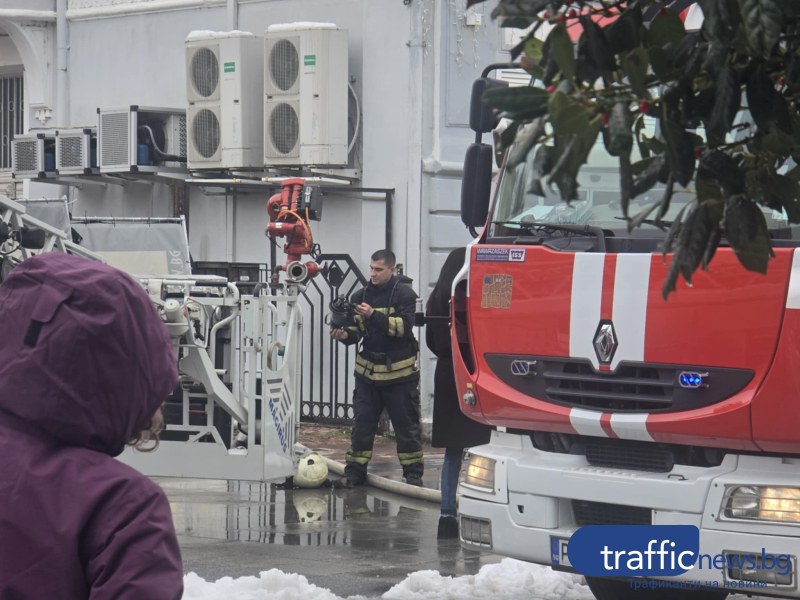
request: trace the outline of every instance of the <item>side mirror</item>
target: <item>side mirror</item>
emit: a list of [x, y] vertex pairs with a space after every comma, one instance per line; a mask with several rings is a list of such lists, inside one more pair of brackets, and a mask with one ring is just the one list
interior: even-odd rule
[[498, 125], [498, 118], [492, 110], [482, 99], [486, 90], [497, 87], [507, 87], [507, 82], [486, 77], [482, 77], [473, 81], [470, 103], [470, 116], [469, 123], [472, 130], [477, 133], [489, 133]]
[[461, 217], [463, 224], [469, 228], [480, 227], [484, 225], [487, 217], [491, 192], [492, 168], [494, 152], [491, 145], [480, 143], [472, 143], [467, 150], [464, 163], [461, 196]]

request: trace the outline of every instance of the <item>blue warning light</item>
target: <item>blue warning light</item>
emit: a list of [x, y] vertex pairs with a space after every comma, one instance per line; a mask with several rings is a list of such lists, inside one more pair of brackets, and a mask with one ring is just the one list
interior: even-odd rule
[[684, 371], [679, 374], [679, 385], [684, 388], [697, 389], [695, 388], [705, 387], [705, 379], [706, 373]]

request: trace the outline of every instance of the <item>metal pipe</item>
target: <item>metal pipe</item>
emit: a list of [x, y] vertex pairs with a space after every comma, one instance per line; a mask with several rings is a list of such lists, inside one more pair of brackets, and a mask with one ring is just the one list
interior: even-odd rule
[[228, 29], [229, 31], [238, 30], [238, 0], [227, 0], [227, 15]]
[[19, 20], [40, 21], [53, 22], [57, 20], [56, 12], [52, 11], [40, 10], [8, 9], [0, 9], [0, 19], [5, 20]]
[[116, 17], [120, 16], [153, 12], [179, 10], [197, 8], [204, 8], [225, 5], [227, 0], [152, 0], [145, 2], [140, 2], [117, 5], [72, 9], [67, 12], [67, 18], [71, 20]]
[[234, 299], [237, 303], [233, 305], [233, 310], [229, 316], [219, 321], [210, 329], [209, 352], [212, 364], [216, 365], [216, 334], [219, 329], [234, 320], [238, 316], [239, 312], [238, 299], [239, 301], [239, 290], [234, 284], [228, 283], [228, 289], [232, 291]]
[[56, 6], [57, 10], [56, 29], [56, 64], [57, 70], [56, 93], [56, 114], [57, 122], [65, 126], [69, 124], [70, 118], [68, 67], [69, 36], [67, 16], [66, 16], [68, 0], [57, 0]]

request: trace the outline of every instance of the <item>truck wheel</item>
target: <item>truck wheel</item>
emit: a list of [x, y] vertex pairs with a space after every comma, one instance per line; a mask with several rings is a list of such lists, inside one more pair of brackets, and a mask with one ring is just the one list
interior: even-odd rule
[[586, 577], [587, 584], [597, 600], [723, 600], [728, 596], [727, 592], [712, 590], [687, 590], [671, 588], [647, 589], [633, 589], [630, 585], [628, 580]]

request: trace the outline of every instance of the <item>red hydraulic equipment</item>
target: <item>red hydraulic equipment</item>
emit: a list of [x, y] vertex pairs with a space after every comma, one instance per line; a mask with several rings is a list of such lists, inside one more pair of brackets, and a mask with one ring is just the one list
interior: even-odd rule
[[267, 212], [270, 220], [266, 229], [266, 235], [272, 238], [285, 237], [286, 243], [283, 248], [287, 256], [285, 264], [276, 268], [286, 272], [287, 280], [293, 283], [301, 283], [317, 275], [322, 269], [315, 261], [301, 262], [302, 254], [312, 254], [314, 248], [313, 235], [309, 225], [309, 219], [318, 219], [319, 209], [315, 207], [314, 196], [318, 191], [318, 187], [306, 185], [306, 180], [302, 178], [290, 178], [281, 182], [282, 191], [270, 197], [267, 206]]

